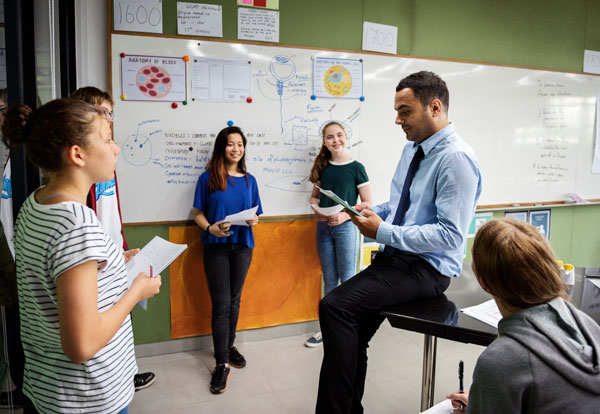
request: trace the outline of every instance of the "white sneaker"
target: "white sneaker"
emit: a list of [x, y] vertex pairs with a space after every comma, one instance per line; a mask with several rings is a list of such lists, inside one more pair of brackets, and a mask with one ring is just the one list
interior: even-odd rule
[[305, 342], [305, 346], [308, 347], [316, 347], [321, 346], [323, 342], [323, 338], [321, 332], [319, 331], [312, 336]]

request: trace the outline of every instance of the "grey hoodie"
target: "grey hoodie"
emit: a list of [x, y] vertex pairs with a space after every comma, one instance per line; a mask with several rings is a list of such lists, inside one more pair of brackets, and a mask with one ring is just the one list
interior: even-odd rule
[[578, 414], [583, 413], [600, 413], [600, 326], [589, 317], [560, 298], [556, 298], [548, 303], [526, 309], [502, 319], [498, 325], [499, 337], [480, 356], [476, 364], [469, 396], [468, 413], [541, 413], [545, 414], [560, 413]]

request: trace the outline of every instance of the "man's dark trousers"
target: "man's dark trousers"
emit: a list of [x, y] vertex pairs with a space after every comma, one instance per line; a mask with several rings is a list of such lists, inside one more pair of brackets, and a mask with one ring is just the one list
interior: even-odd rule
[[433, 298], [443, 293], [449, 285], [451, 279], [441, 274], [426, 261], [418, 256], [395, 251], [391, 256], [380, 252], [369, 267], [332, 291], [322, 299], [319, 305], [320, 324], [324, 342], [324, 356], [321, 370], [316, 410], [316, 414], [355, 414], [364, 413], [361, 401], [363, 395], [367, 366], [367, 348], [370, 340], [384, 319], [380, 312], [382, 308], [392, 305], [416, 300]]

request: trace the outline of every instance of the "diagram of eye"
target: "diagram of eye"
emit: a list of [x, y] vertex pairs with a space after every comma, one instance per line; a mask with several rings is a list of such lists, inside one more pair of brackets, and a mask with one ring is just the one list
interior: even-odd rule
[[257, 80], [257, 87], [260, 93], [267, 99], [280, 102], [280, 132], [282, 135], [284, 131], [283, 120], [283, 101], [300, 96], [306, 95], [306, 83], [302, 80], [298, 82], [296, 71], [296, 65], [291, 57], [284, 55], [276, 55], [271, 60], [269, 66], [269, 73], [260, 73], [256, 76]]

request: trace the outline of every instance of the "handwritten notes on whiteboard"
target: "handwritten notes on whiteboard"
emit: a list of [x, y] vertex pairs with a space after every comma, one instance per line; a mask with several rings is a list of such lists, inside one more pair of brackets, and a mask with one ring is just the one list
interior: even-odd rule
[[140, 32], [163, 33], [162, 14], [162, 0], [114, 0], [114, 4], [113, 8], [114, 14], [114, 29], [117, 30]]
[[279, 12], [259, 9], [238, 8], [238, 39], [275, 42], [279, 42]]
[[584, 58], [583, 71], [589, 73], [600, 74], [600, 51], [586, 50], [584, 52]]
[[[536, 150], [532, 157], [533, 174], [537, 184], [544, 184], [559, 185], [573, 181], [576, 170], [577, 148], [577, 140], [572, 137], [578, 137], [580, 118], [580, 100], [566, 82], [551, 80], [537, 79], [537, 91], [538, 111], [537, 116], [539, 129], [536, 139]], [[563, 105], [564, 100], [573, 100], [573, 105]]]
[[367, 22], [363, 22], [363, 42], [362, 49], [372, 51], [394, 54], [397, 54], [397, 34], [398, 28], [394, 26], [379, 24]]
[[178, 34], [189, 35], [219, 37], [223, 37], [222, 10], [222, 5], [181, 2], [177, 2], [177, 26]]
[[247, 98], [251, 96], [251, 84], [252, 80], [251, 67], [251, 62], [247, 60], [240, 60], [218, 59], [198, 57], [194, 57], [192, 63], [192, 100], [197, 101], [203, 101], [244, 102]]

